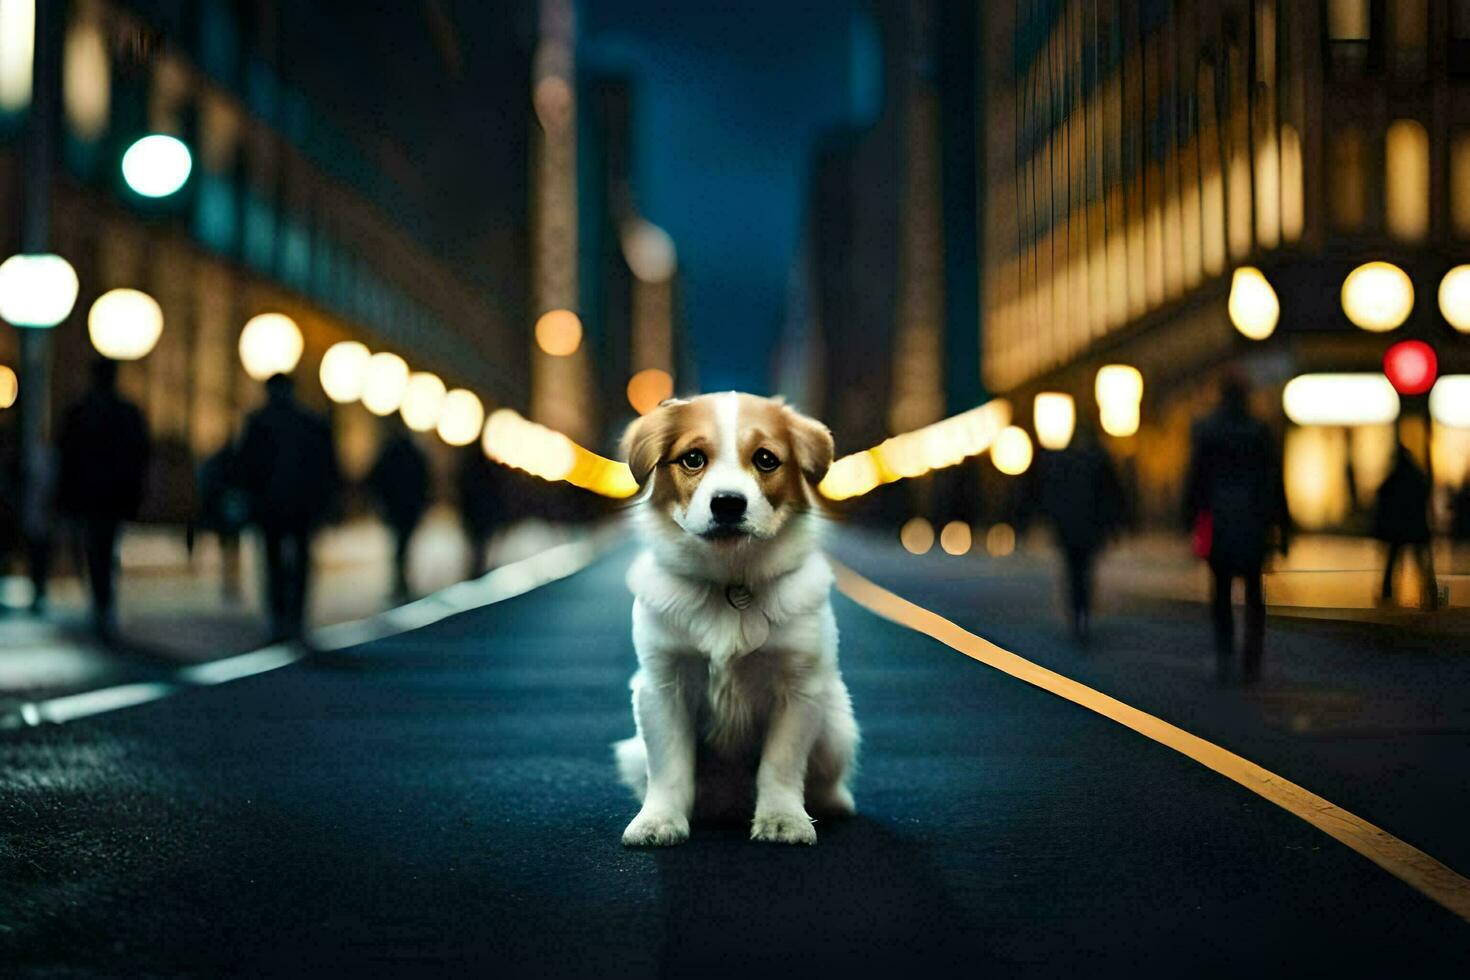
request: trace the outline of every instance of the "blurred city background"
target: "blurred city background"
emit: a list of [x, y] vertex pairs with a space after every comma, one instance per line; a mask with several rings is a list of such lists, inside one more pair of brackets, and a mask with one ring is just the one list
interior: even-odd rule
[[[1465, 748], [1464, 640], [1470, 596], [1470, 3], [1463, 0], [854, 0], [726, 5], [654, 0], [437, 0], [351, 5], [275, 0], [0, 0], [0, 710], [169, 671], [372, 614], [569, 542], [602, 541], [636, 490], [616, 448], [625, 425], [671, 395], [733, 389], [783, 396], [833, 429], [839, 459], [820, 487], [843, 561], [1008, 637], [1021, 653], [1076, 667], [1080, 640], [1117, 690], [1152, 691], [1189, 718], [1224, 711], [1221, 732], [1444, 726], [1422, 773], [1437, 811], [1467, 788], [1441, 764]], [[1257, 582], [1271, 616], [1264, 670], [1279, 683], [1240, 719], [1212, 693], [1179, 693], [1234, 640], [1230, 606], [1245, 604], [1246, 680], [1261, 670]], [[1217, 572], [1211, 646], [1211, 534], [1220, 566], [1234, 471], [1256, 467], [1285, 510], [1257, 514], [1262, 552]], [[142, 413], [137, 453], [118, 434], [125, 402]], [[594, 593], [622, 609], [627, 596], [605, 575]], [[96, 596], [116, 549], [116, 600]]]

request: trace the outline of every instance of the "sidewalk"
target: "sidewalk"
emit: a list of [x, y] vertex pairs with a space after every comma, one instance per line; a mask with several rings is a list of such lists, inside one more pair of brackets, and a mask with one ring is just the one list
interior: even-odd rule
[[[51, 582], [49, 611], [41, 618], [24, 611], [30, 599], [30, 583], [17, 575], [0, 580], [0, 706], [130, 681], [151, 679], [180, 666], [254, 650], [266, 642], [257, 544], [248, 536], [242, 544], [241, 597], [232, 602], [222, 594], [220, 551], [212, 535], [200, 536], [191, 567], [181, 530], [145, 527], [130, 529], [122, 540], [119, 588], [120, 627], [128, 648], [120, 652], [96, 645], [89, 634], [84, 582], [73, 577]], [[360, 618], [389, 606], [391, 589], [391, 539], [383, 525], [366, 518], [323, 533], [317, 545], [309, 618], [313, 628]], [[414, 537], [410, 555], [410, 582], [420, 595], [458, 582], [468, 564], [468, 549], [450, 509], [433, 510]], [[495, 564], [513, 561], [570, 538], [575, 532], [539, 523], [524, 523], [505, 531], [491, 546]]]

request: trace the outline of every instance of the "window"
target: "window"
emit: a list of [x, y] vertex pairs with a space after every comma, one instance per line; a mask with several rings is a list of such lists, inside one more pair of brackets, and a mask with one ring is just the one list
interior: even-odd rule
[[1455, 234], [1462, 238], [1470, 238], [1470, 130], [1461, 129], [1454, 134], [1450, 149], [1450, 207], [1451, 223]]
[[0, 0], [0, 113], [17, 113], [27, 108], [31, 101], [34, 43], [34, 0]]
[[89, 142], [101, 136], [108, 127], [111, 97], [110, 68], [103, 31], [94, 18], [77, 18], [68, 31], [63, 54], [63, 100], [67, 122], [76, 137]]
[[1367, 174], [1365, 142], [1361, 132], [1353, 127], [1342, 127], [1332, 131], [1329, 148], [1330, 220], [1333, 227], [1340, 232], [1359, 232], [1364, 228], [1367, 218]]
[[1380, 55], [1374, 40], [1372, 5], [1369, 0], [1329, 0], [1327, 7], [1327, 27], [1329, 43], [1329, 62], [1333, 70], [1340, 74], [1355, 74], [1377, 65]]
[[1401, 119], [1393, 122], [1388, 129], [1385, 148], [1385, 219], [1388, 232], [1394, 237], [1407, 241], [1420, 241], [1428, 235], [1430, 222], [1429, 199], [1429, 141], [1425, 128], [1415, 120]]

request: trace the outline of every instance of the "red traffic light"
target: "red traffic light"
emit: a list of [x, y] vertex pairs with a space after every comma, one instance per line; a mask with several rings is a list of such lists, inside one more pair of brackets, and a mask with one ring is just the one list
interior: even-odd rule
[[1437, 376], [1437, 357], [1433, 348], [1427, 343], [1416, 340], [1407, 340], [1392, 344], [1385, 353], [1383, 365], [1384, 374], [1399, 393], [1405, 395], [1423, 394], [1432, 388]]

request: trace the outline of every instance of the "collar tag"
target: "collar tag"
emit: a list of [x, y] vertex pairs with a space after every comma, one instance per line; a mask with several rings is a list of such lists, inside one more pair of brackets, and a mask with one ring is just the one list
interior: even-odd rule
[[746, 586], [731, 584], [726, 586], [725, 596], [730, 606], [739, 611], [745, 611], [753, 602], [753, 594]]

